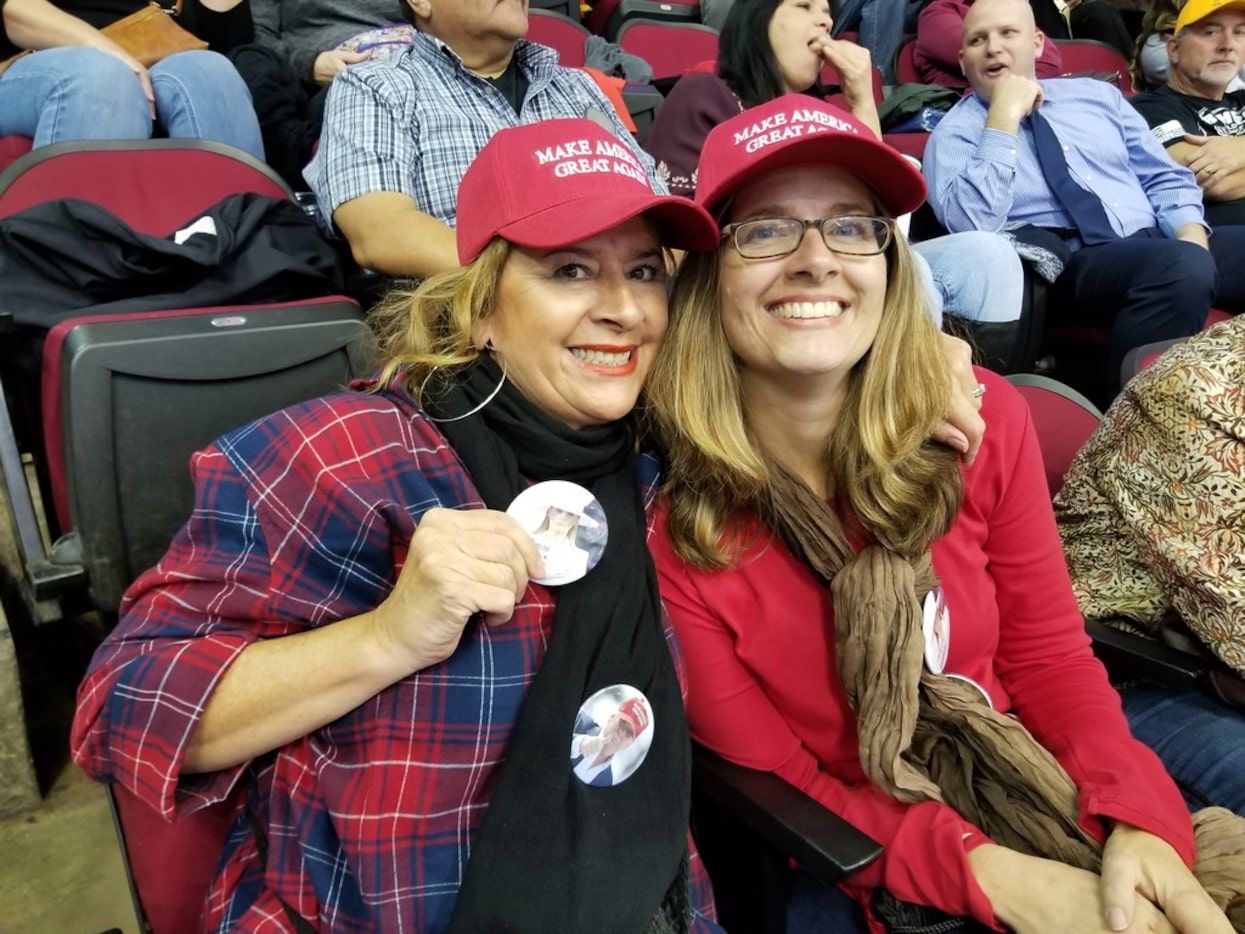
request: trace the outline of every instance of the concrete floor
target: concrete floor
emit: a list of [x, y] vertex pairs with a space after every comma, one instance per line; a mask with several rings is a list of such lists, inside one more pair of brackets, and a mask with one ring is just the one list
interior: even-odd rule
[[[88, 779], [69, 759], [67, 743], [76, 686], [103, 631], [91, 616], [37, 627], [31, 622], [16, 591], [18, 563], [6, 503], [0, 502], [0, 633], [7, 639], [10, 629], [17, 665], [10, 652], [0, 667], [0, 687], [9, 687], [13, 702], [6, 710], [11, 718], [24, 709], [22, 725], [6, 719], [0, 734], [9, 758], [33, 766], [35, 789], [20, 801], [9, 797], [4, 813], [19, 812], [0, 820], [0, 934], [99, 934], [114, 928], [128, 934], [139, 932], [110, 811], [103, 787]], [[15, 677], [20, 683], [20, 700], [12, 689]]]
[[95, 934], [115, 928], [127, 934], [139, 932], [104, 789], [67, 762], [38, 809], [0, 822], [0, 931], [4, 934]]

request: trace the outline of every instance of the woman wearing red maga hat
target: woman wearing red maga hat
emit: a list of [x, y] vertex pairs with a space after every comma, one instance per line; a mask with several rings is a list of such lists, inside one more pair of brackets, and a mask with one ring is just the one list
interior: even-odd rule
[[[222, 438], [195, 457], [196, 509], [162, 561], [129, 589], [119, 625], [100, 648], [80, 692], [73, 741], [75, 760], [100, 781], [119, 782], [170, 819], [223, 799], [241, 785], [245, 796], [204, 909], [203, 930], [462, 931], [716, 932], [710, 895], [688, 836], [690, 751], [681, 695], [679, 658], [668, 641], [646, 538], [646, 512], [656, 474], [651, 461], [638, 461], [631, 413], [667, 325], [667, 249], [712, 250], [718, 231], [706, 213], [686, 199], [655, 195], [630, 150], [591, 120], [556, 120], [501, 131], [481, 152], [460, 184], [459, 269], [428, 280], [378, 311], [384, 364], [371, 392], [346, 392], [292, 407]], [[599, 504], [610, 533], [600, 560], [579, 580], [549, 587], [536, 543], [506, 509], [529, 484], [555, 480], [575, 484]], [[625, 779], [603, 789], [576, 778], [566, 750], [585, 699], [618, 687], [644, 699], [646, 753]]]

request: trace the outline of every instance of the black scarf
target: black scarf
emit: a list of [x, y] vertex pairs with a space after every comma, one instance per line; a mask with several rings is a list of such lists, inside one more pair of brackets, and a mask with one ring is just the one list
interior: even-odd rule
[[[509, 383], [474, 416], [438, 424], [467, 468], [487, 507], [503, 511], [530, 481], [569, 479], [593, 492], [608, 520], [608, 542], [598, 564], [583, 579], [558, 588], [552, 636], [513, 731], [495, 790], [474, 845], [449, 928], [451, 934], [598, 932], [633, 934], [656, 930], [688, 930], [686, 847], [690, 793], [690, 743], [678, 682], [662, 630], [655, 569], [645, 543], [646, 520], [634, 473], [634, 435], [625, 420], [576, 432], [542, 412]], [[653, 712], [653, 737], [644, 763], [626, 780], [612, 787], [589, 787], [572, 774], [569, 746], [578, 710], [591, 694], [613, 684], [628, 684], [645, 693]], [[492, 393], [502, 376], [493, 360], [485, 358], [423, 404], [434, 418], [451, 419], [476, 407]]]

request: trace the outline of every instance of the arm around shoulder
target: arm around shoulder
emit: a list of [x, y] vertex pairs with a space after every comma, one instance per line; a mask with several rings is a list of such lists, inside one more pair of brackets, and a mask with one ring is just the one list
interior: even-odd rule
[[957, 103], [934, 129], [925, 152], [922, 169], [929, 183], [929, 201], [940, 222], [952, 233], [973, 230], [997, 232], [1004, 228], [1012, 206], [1018, 142], [1016, 134], [986, 126], [986, 112], [983, 105], [970, 95]]

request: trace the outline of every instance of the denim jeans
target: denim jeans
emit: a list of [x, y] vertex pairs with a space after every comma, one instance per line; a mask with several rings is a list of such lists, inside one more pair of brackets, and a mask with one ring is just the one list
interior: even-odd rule
[[[15, 135], [33, 137], [35, 147], [73, 140], [147, 139], [154, 129], [140, 83], [127, 66], [113, 55], [85, 47], [59, 47], [22, 57], [0, 76], [0, 136]], [[197, 138], [229, 144], [263, 160], [262, 138], [249, 93], [234, 67], [223, 56], [207, 51], [189, 51], [170, 56], [150, 69], [158, 121], [170, 138]]]
[[1022, 310], [1024, 275], [1022, 264], [1010, 241], [995, 233], [973, 231], [948, 235], [912, 244], [914, 251], [927, 262], [944, 310], [961, 318], [978, 322], [1008, 322], [1018, 320]]
[[879, 69], [884, 84], [891, 85], [897, 83], [895, 67], [898, 51], [902, 42], [907, 0], [834, 0], [832, 7], [833, 18], [832, 35], [837, 38], [845, 32], [855, 30], [859, 32], [858, 43], [869, 50], [873, 64]]
[[1120, 689], [1124, 710], [1134, 736], [1156, 752], [1166, 769], [1182, 788], [1187, 802], [1193, 810], [1211, 804], [1225, 807], [1245, 817], [1245, 715], [1219, 702], [1197, 687], [1177, 688], [1147, 685], [1139, 685]]

